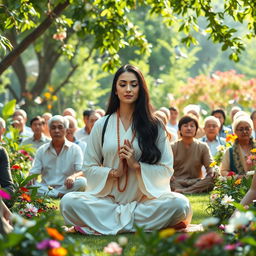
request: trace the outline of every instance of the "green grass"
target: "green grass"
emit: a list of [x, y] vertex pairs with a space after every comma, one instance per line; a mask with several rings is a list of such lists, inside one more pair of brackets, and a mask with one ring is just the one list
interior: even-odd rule
[[[129, 241], [128, 245], [125, 249], [124, 255], [129, 256], [127, 255], [131, 255], [128, 253], [133, 247], [137, 249], [134, 255], [139, 256], [143, 256], [143, 248], [140, 243], [140, 240], [133, 234], [124, 234], [116, 236], [85, 236], [78, 234], [68, 234], [76, 240], [81, 241], [82, 244], [86, 245], [89, 249], [95, 253], [95, 254], [100, 256], [105, 254], [102, 253], [104, 247], [111, 241], [117, 241], [118, 236], [122, 236], [125, 235]], [[208, 204], [209, 196], [208, 194], [200, 194], [196, 195], [188, 195], [192, 208], [193, 212], [192, 224], [199, 224], [203, 220], [209, 216], [206, 210]], [[56, 199], [56, 205], [60, 204]], [[58, 218], [62, 218], [60, 214], [59, 214]], [[64, 221], [63, 224], [64, 226]]]

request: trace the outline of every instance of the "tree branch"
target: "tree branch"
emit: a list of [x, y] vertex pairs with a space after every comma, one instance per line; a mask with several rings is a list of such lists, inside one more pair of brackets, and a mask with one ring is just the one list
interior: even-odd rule
[[54, 9], [42, 23], [32, 32], [26, 37], [24, 38], [22, 42], [1, 61], [0, 66], [0, 75], [13, 63], [22, 52], [26, 50], [31, 43], [32, 43], [46, 31], [54, 21], [55, 17], [59, 16], [63, 11], [69, 4], [69, 0], [66, 0], [66, 1], [57, 5]]

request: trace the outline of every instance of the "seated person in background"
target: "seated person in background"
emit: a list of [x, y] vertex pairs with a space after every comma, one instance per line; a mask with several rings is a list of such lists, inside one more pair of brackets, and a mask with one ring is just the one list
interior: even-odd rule
[[198, 127], [197, 132], [195, 136], [195, 138], [199, 139], [200, 138], [204, 136], [205, 135], [204, 130], [201, 126], [200, 128], [200, 106], [198, 105], [192, 104], [190, 104], [186, 106], [183, 111], [184, 113], [184, 115], [191, 115], [191, 114], [195, 116], [197, 118], [198, 122]]
[[72, 116], [66, 116], [63, 118], [66, 118], [69, 122], [69, 128], [67, 130], [66, 134], [66, 138], [70, 141], [78, 145], [81, 149], [84, 155], [87, 143], [79, 140], [77, 140], [77, 139], [74, 135], [77, 129], [77, 120]]
[[65, 110], [64, 108], [63, 115], [64, 116], [71, 116], [75, 118], [76, 118], [76, 111], [72, 108], [66, 108]]
[[[173, 176], [171, 180], [171, 187], [174, 191], [182, 193], [199, 193], [206, 192], [212, 190], [214, 183], [214, 179], [216, 175], [213, 169], [209, 166], [213, 161], [209, 148], [206, 143], [200, 141], [194, 138], [196, 134], [198, 127], [198, 122], [196, 118], [192, 115], [186, 115], [180, 119], [178, 126], [179, 128], [181, 139], [171, 144], [173, 152], [174, 160], [174, 172]], [[206, 177], [202, 179], [202, 166], [206, 167]]]
[[220, 109], [216, 109], [212, 111], [211, 115], [219, 119], [220, 123], [219, 137], [226, 138], [226, 134], [229, 133], [231, 133], [231, 129], [224, 125], [225, 124], [226, 116], [224, 110]]
[[45, 112], [42, 116], [43, 120], [44, 118], [43, 127], [43, 132], [46, 137], [50, 139], [50, 136], [48, 124], [49, 119], [52, 117], [52, 114], [48, 112]]
[[[95, 122], [100, 118], [101, 118], [100, 114], [93, 110], [92, 110], [88, 113], [88, 120], [86, 120], [85, 127], [79, 130], [75, 133], [75, 136], [80, 140], [87, 143], [88, 139]], [[85, 123], [85, 118], [84, 121]]]
[[253, 123], [248, 115], [241, 115], [234, 119], [232, 126], [232, 129], [237, 136], [237, 137], [232, 147], [228, 148], [224, 154], [220, 168], [221, 175], [227, 176], [230, 171], [232, 171], [240, 175], [242, 175], [251, 170], [252, 166], [246, 162], [248, 157], [251, 153], [250, 150], [256, 147], [256, 145], [251, 136], [252, 131], [253, 127]]
[[24, 133], [27, 135], [32, 135], [32, 131], [31, 128], [26, 125], [27, 121], [27, 114], [25, 110], [21, 109], [16, 109], [13, 115], [13, 117], [21, 115], [23, 117], [25, 125], [24, 126]]
[[30, 125], [33, 132], [33, 136], [30, 137], [23, 140], [21, 144], [22, 145], [26, 145], [30, 144], [34, 149], [37, 149], [42, 145], [50, 141], [43, 133], [43, 124], [44, 120], [39, 116], [35, 116], [37, 117], [32, 118], [30, 122]]
[[170, 142], [176, 141], [178, 139], [177, 135], [178, 134], [169, 129], [169, 127], [167, 127], [168, 120], [164, 112], [160, 110], [158, 110], [154, 112], [154, 114], [156, 117], [158, 119], [163, 123], [165, 131], [166, 131], [167, 135], [168, 138]]
[[[41, 174], [41, 181], [40, 183], [35, 180], [32, 180], [32, 184], [38, 187], [38, 194], [47, 194], [52, 197], [61, 197], [65, 194], [71, 191], [85, 191], [86, 185], [86, 180], [83, 176], [82, 168], [83, 162], [83, 153], [79, 146], [67, 140], [65, 137], [68, 126], [68, 122], [63, 116], [55, 115], [49, 121], [50, 134], [53, 140], [43, 145], [37, 150], [30, 174]], [[52, 187], [53, 189], [49, 191], [48, 186]]]
[[253, 139], [256, 139], [256, 110], [255, 110], [251, 113], [250, 117], [253, 122], [253, 126], [252, 135]]
[[[13, 181], [10, 168], [10, 164], [9, 157], [5, 148], [0, 146], [0, 190], [1, 188], [5, 189], [11, 196], [13, 194], [15, 190]], [[8, 207], [11, 207], [10, 200], [9, 202], [8, 200], [4, 202], [6, 203]]]
[[178, 118], [179, 114], [178, 109], [174, 107], [170, 107], [169, 109], [170, 115], [170, 119], [167, 125], [169, 127], [176, 131], [177, 134], [178, 130]]
[[206, 142], [210, 150], [212, 156], [214, 157], [217, 152], [217, 150], [218, 146], [227, 144], [224, 138], [218, 136], [219, 132], [220, 126], [221, 125], [219, 119], [213, 116], [208, 116], [204, 121], [204, 130], [206, 135], [201, 138], [200, 141], [205, 142]]
[[6, 130], [6, 123], [4, 119], [0, 117], [0, 142], [3, 142], [3, 136]]

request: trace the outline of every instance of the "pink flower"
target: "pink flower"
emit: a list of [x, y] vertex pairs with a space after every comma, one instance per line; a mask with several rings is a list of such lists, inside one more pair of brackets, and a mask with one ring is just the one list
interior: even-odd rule
[[225, 245], [224, 248], [224, 250], [230, 251], [234, 250], [242, 244], [238, 242], [239, 243]]
[[112, 242], [108, 244], [107, 247], [104, 247], [104, 251], [105, 253], [113, 255], [114, 254], [120, 255], [122, 254], [122, 250], [123, 250], [119, 245], [119, 244], [115, 242]]
[[176, 239], [177, 240], [175, 241], [182, 242], [188, 239], [188, 235], [184, 233], [184, 234], [179, 235]]
[[236, 174], [234, 173], [236, 172], [230, 171], [227, 176], [234, 176]]
[[204, 234], [199, 237], [195, 244], [195, 246], [202, 250], [206, 249], [210, 249], [211, 248], [215, 245], [217, 245], [223, 243], [223, 239], [220, 235], [215, 232], [210, 232], [205, 234]]
[[48, 249], [51, 248], [59, 248], [61, 246], [60, 242], [56, 241], [57, 240], [46, 239], [40, 242], [36, 245], [37, 249], [42, 250]]
[[4, 199], [10, 200], [11, 198], [10, 194], [6, 192], [5, 191], [0, 189], [0, 197]]

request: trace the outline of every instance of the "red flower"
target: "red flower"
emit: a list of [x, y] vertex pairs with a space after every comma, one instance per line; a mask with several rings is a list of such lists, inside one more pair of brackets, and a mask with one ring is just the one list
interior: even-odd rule
[[234, 173], [236, 172], [230, 171], [227, 176], [234, 176], [236, 174]]
[[24, 192], [29, 192], [29, 189], [25, 188], [26, 187], [21, 187], [20, 190]]
[[45, 212], [45, 210], [41, 208], [39, 208], [38, 211], [38, 213]]
[[16, 164], [12, 166], [11, 169], [17, 169], [15, 170], [20, 169], [22, 168], [18, 165]]
[[220, 235], [215, 232], [210, 232], [205, 234], [204, 234], [199, 237], [195, 244], [195, 246], [202, 250], [206, 249], [210, 249], [211, 248], [215, 245], [217, 245], [223, 243], [223, 239]]

